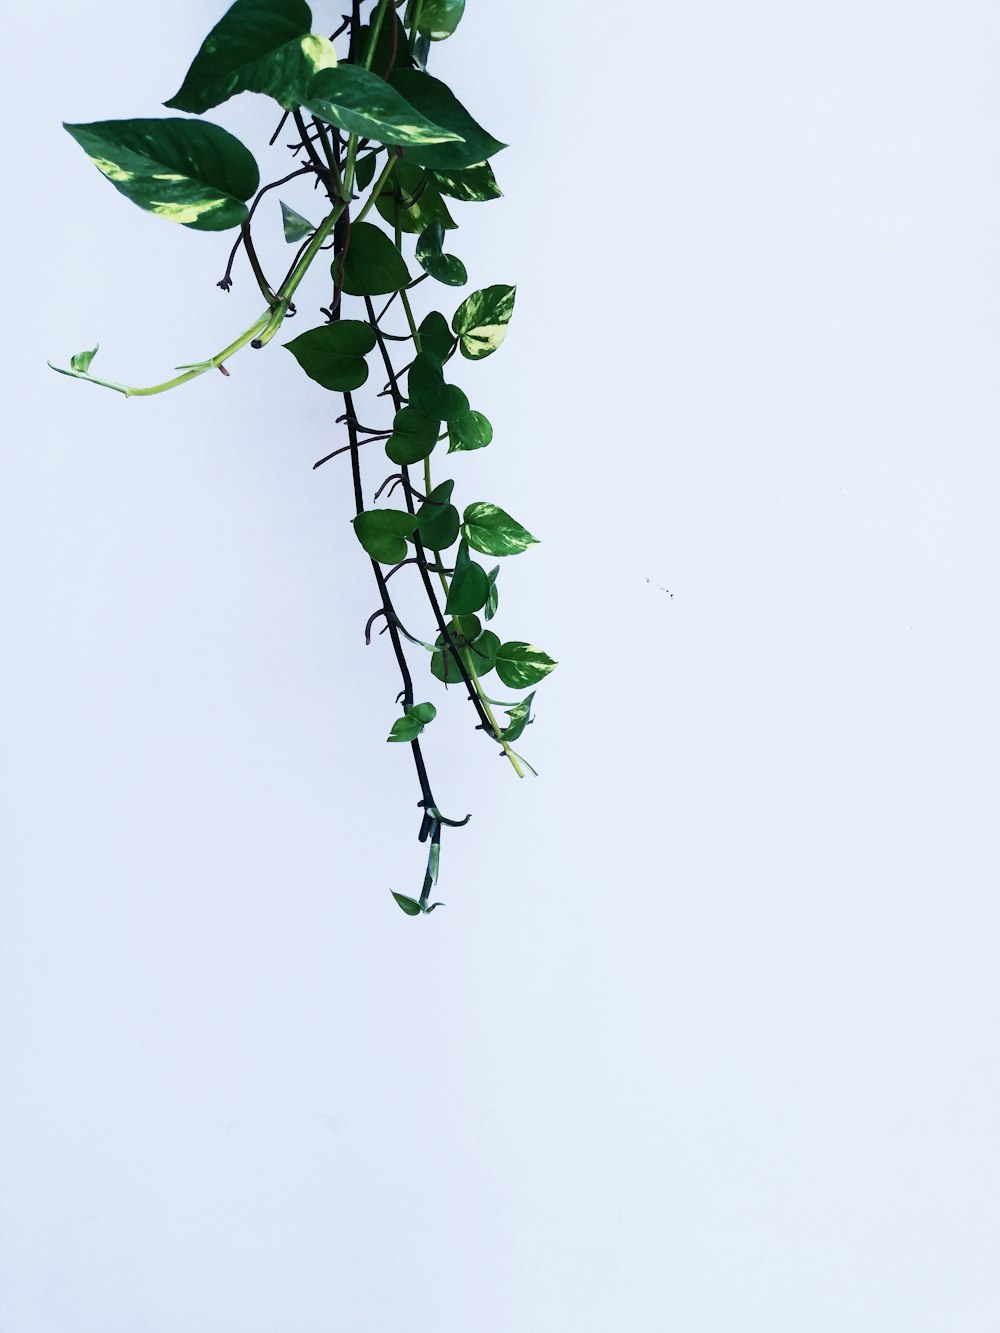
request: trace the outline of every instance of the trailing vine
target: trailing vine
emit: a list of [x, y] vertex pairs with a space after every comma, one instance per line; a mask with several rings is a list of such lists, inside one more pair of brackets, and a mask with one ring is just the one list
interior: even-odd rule
[[[445, 246], [456, 226], [450, 207], [500, 198], [490, 160], [505, 146], [479, 125], [446, 85], [426, 71], [432, 43], [451, 37], [461, 21], [466, 0], [405, 0], [364, 0], [352, 0], [351, 11], [329, 38], [315, 33], [307, 0], [236, 0], [206, 38], [168, 107], [198, 117], [243, 91], [275, 99], [282, 115], [269, 147], [284, 136], [296, 165], [262, 187], [256, 158], [234, 135], [207, 120], [174, 117], [73, 124], [64, 127], [120, 192], [148, 212], [201, 232], [239, 229], [219, 287], [228, 292], [241, 251], [266, 305], [259, 317], [223, 350], [150, 387], [128, 386], [90, 373], [98, 348], [76, 354], [62, 373], [134, 398], [161, 395], [215, 369], [229, 377], [228, 363], [243, 349], [262, 350], [296, 311], [294, 297], [321, 254], [330, 256], [328, 305], [319, 307], [323, 322], [284, 343], [308, 377], [343, 400], [335, 422], [347, 438], [315, 463], [316, 468], [346, 454], [354, 500], [353, 530], [371, 565], [379, 601], [364, 630], [367, 644], [376, 632], [389, 638], [402, 683], [388, 741], [410, 746], [419, 789], [419, 839], [428, 849], [420, 895], [392, 894], [407, 915], [429, 914], [438, 873], [442, 829], [468, 823], [442, 814], [428, 774], [421, 738], [437, 712], [414, 681], [406, 649], [419, 648], [435, 678], [467, 695], [478, 728], [519, 778], [532, 768], [514, 748], [532, 719], [534, 688], [556, 665], [546, 653], [521, 639], [504, 641], [486, 625], [497, 614], [499, 564], [487, 570], [472, 554], [501, 558], [525, 552], [538, 539], [492, 502], [471, 502], [460, 512], [453, 500], [454, 481], [433, 474], [444, 442], [448, 456], [482, 448], [492, 442], [492, 425], [445, 373], [456, 354], [473, 363], [494, 353], [504, 340], [514, 307], [515, 287], [503, 283], [475, 290], [460, 303], [450, 319], [433, 308], [418, 321], [409, 294], [428, 279], [448, 289], [468, 284], [466, 265]], [[273, 284], [263, 270], [253, 236], [262, 199], [294, 181], [308, 183], [327, 200], [317, 224], [280, 199], [283, 238], [297, 250], [282, 280]], [[417, 579], [426, 601], [430, 640], [410, 631], [396, 612], [389, 583], [396, 577]], [[393, 468], [366, 506], [362, 449], [379, 443]], [[362, 423], [355, 396], [369, 380], [371, 363], [385, 379], [363, 421], [388, 400], [392, 413], [381, 426]], [[488, 695], [483, 682], [493, 671], [508, 690], [530, 692], [503, 702]]]

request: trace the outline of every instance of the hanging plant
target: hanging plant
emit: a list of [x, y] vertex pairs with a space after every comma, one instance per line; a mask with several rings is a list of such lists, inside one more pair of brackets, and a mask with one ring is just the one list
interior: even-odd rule
[[[295, 310], [294, 298], [309, 271], [327, 270], [333, 287], [321, 323], [284, 343], [306, 376], [343, 400], [336, 419], [347, 439], [313, 466], [348, 455], [355, 508], [354, 535], [370, 561], [379, 602], [364, 631], [369, 645], [377, 621], [391, 643], [402, 682], [387, 740], [411, 749], [420, 791], [419, 839], [429, 848], [420, 894], [392, 893], [401, 910], [413, 917], [433, 911], [442, 829], [467, 823], [441, 814], [430, 782], [421, 743], [438, 710], [414, 684], [406, 646], [420, 650], [429, 674], [467, 695], [478, 728], [520, 778], [531, 767], [514, 748], [531, 722], [535, 688], [556, 663], [528, 641], [503, 639], [489, 626], [498, 612], [500, 566], [481, 563], [525, 553], [537, 540], [520, 522], [494, 502], [455, 503], [455, 481], [437, 476], [440, 457], [488, 447], [493, 426], [451, 378], [453, 360], [480, 361], [502, 346], [514, 310], [515, 287], [496, 283], [465, 295], [450, 316], [432, 307], [418, 321], [409, 294], [429, 280], [438, 297], [428, 304], [452, 306], [451, 290], [468, 284], [466, 265], [451, 249], [456, 204], [488, 202], [501, 196], [490, 161], [505, 145], [479, 125], [446, 85], [426, 71], [432, 43], [450, 38], [461, 22], [466, 0], [407, 0], [374, 0], [366, 21], [360, 0], [330, 38], [316, 34], [306, 0], [237, 0], [206, 38], [168, 107], [198, 117], [243, 91], [274, 98], [282, 113], [270, 147], [287, 127], [295, 168], [262, 187], [256, 158], [234, 135], [207, 120], [172, 117], [66, 125], [66, 129], [115, 188], [144, 210], [197, 231], [239, 230], [220, 287], [228, 292], [241, 250], [266, 303], [259, 317], [224, 349], [152, 387], [131, 387], [90, 373], [98, 348], [75, 354], [61, 373], [137, 398], [163, 394], [215, 369], [222, 372], [242, 349], [265, 349]], [[253, 229], [261, 198], [297, 178], [308, 179], [326, 196], [325, 214], [317, 224], [281, 200], [283, 238], [298, 249], [281, 282], [271, 284], [257, 256]], [[388, 582], [403, 569], [420, 583], [427, 605], [427, 628], [405, 627], [394, 607]], [[361, 424], [354, 395], [368, 383], [373, 364], [392, 413], [381, 425]], [[380, 443], [393, 468], [366, 507], [361, 448]], [[531, 692], [499, 701], [483, 685], [494, 674], [506, 690]]]

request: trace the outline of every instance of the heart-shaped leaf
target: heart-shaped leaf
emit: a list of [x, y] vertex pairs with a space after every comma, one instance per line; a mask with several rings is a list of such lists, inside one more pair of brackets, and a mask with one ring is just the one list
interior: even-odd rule
[[455, 256], [444, 254], [442, 250], [445, 229], [440, 220], [435, 220], [421, 233], [416, 243], [415, 254], [418, 263], [430, 276], [447, 285], [456, 286], [464, 285], [468, 279], [467, 271], [463, 262]]
[[504, 340], [515, 302], [516, 287], [502, 284], [492, 286], [472, 293], [459, 307], [452, 320], [452, 328], [459, 338], [462, 354], [472, 360], [481, 359], [495, 352]]
[[308, 376], [327, 389], [339, 392], [352, 391], [364, 384], [368, 376], [368, 367], [364, 358], [376, 345], [376, 336], [368, 323], [361, 321], [342, 320], [307, 331], [285, 344]]
[[405, 558], [407, 549], [405, 538], [412, 534], [416, 527], [416, 516], [407, 512], [388, 509], [373, 509], [365, 511], [352, 520], [355, 532], [362, 546], [373, 559], [385, 564], [395, 564]]
[[307, 100], [303, 104], [311, 114], [350, 133], [373, 139], [385, 145], [402, 145], [414, 151], [425, 144], [462, 143], [461, 132], [440, 125], [412, 105], [400, 91], [374, 74], [358, 66], [340, 65], [335, 68], [322, 70], [310, 81]]
[[495, 556], [507, 556], [523, 552], [538, 540], [500, 507], [484, 502], [476, 502], [466, 507], [463, 518], [462, 533], [472, 547], [480, 552]]

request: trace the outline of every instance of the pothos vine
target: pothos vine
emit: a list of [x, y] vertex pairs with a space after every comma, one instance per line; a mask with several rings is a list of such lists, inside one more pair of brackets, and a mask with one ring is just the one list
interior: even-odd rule
[[[481, 204], [501, 195], [489, 161], [504, 145], [478, 124], [445, 84], [426, 72], [431, 45], [456, 32], [466, 0], [405, 0], [370, 0], [352, 0], [351, 11], [329, 38], [315, 33], [307, 0], [237, 0], [205, 39], [169, 107], [198, 116], [244, 91], [268, 95], [283, 113], [269, 147], [286, 132], [296, 168], [261, 188], [257, 160], [235, 136], [208, 121], [184, 118], [137, 119], [66, 125], [66, 129], [116, 188], [144, 210], [198, 231], [240, 229], [219, 287], [228, 292], [241, 249], [266, 304], [262, 313], [239, 337], [209, 359], [178, 367], [174, 377], [148, 387], [128, 386], [90, 373], [97, 348], [74, 355], [64, 374], [134, 397], [158, 395], [215, 369], [229, 376], [227, 364], [243, 348], [263, 349], [296, 311], [294, 296], [320, 253], [331, 252], [332, 293], [322, 323], [284, 344], [310, 379], [342, 397], [344, 410], [336, 418], [347, 439], [313, 466], [349, 455], [357, 539], [369, 557], [380, 601], [364, 630], [367, 644], [378, 621], [392, 646], [402, 684], [388, 741], [410, 745], [420, 791], [419, 840], [429, 848], [420, 896], [392, 893], [407, 915], [429, 914], [438, 871], [442, 829], [468, 823], [442, 814], [428, 775], [420, 736], [437, 715], [433, 703], [419, 700], [404, 645], [414, 645], [428, 655], [431, 674], [466, 693], [480, 729], [519, 778], [532, 766], [513, 749], [530, 723], [535, 687], [556, 665], [547, 654], [525, 641], [502, 639], [484, 624], [497, 614], [499, 564], [487, 570], [471, 552], [500, 558], [525, 552], [537, 539], [497, 504], [473, 501], [460, 514], [452, 498], [455, 483], [432, 475], [432, 455], [446, 441], [449, 456], [490, 445], [493, 427], [444, 372], [457, 351], [468, 361], [482, 360], [500, 347], [513, 311], [516, 288], [501, 283], [471, 292], [449, 320], [433, 308], [418, 323], [409, 294], [428, 278], [450, 288], [467, 284], [466, 266], [445, 248], [446, 234], [456, 227], [446, 200]], [[271, 191], [301, 178], [326, 195], [326, 214], [317, 225], [280, 200], [284, 238], [299, 247], [282, 281], [273, 285], [264, 272], [252, 237], [260, 203]], [[417, 578], [426, 600], [434, 641], [423, 640], [404, 625], [393, 604], [389, 583], [403, 569]], [[370, 426], [358, 419], [355, 394], [369, 379], [369, 356], [384, 373], [383, 397], [393, 406], [391, 424]], [[361, 449], [380, 442], [393, 468], [366, 507]], [[532, 692], [502, 702], [488, 695], [483, 680], [493, 671], [509, 690]], [[414, 261], [423, 272], [413, 277], [403, 239], [415, 238]], [[402, 508], [376, 504], [399, 490]], [[396, 332], [385, 321], [401, 315]]]

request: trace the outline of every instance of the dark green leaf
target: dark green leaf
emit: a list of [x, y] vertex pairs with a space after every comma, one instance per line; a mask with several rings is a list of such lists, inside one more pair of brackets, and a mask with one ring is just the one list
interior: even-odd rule
[[404, 160], [399, 162], [376, 201], [376, 207], [381, 216], [395, 229], [397, 220], [402, 231], [409, 233], [421, 233], [433, 220], [440, 220], [446, 229], [454, 229], [456, 225], [430, 176], [420, 167]]
[[416, 517], [406, 512], [387, 509], [373, 509], [365, 511], [352, 520], [357, 537], [368, 554], [381, 563], [394, 565], [405, 558], [407, 549], [405, 538], [416, 529]]
[[314, 232], [315, 228], [307, 219], [282, 201], [280, 205], [282, 213], [283, 231], [286, 242], [293, 243], [303, 240]]
[[455, 564], [454, 573], [445, 609], [449, 615], [464, 615], [476, 612], [485, 606], [489, 593], [489, 585], [486, 571], [477, 563], [470, 559], [467, 541], [460, 542]]
[[[366, 222], [358, 222], [351, 227], [344, 265], [343, 291], [348, 295], [361, 296], [381, 295], [400, 290], [410, 282], [410, 276], [402, 256], [392, 241], [380, 228]], [[334, 269], [339, 261], [334, 260]]]
[[419, 13], [417, 28], [420, 33], [434, 41], [443, 40], [453, 34], [461, 19], [465, 8], [465, 0], [423, 0]]
[[444, 383], [441, 363], [429, 352], [421, 351], [414, 360], [408, 373], [407, 390], [410, 403], [427, 416], [433, 417], [438, 421], [461, 418], [469, 413], [468, 398], [460, 388]]
[[466, 507], [463, 518], [462, 533], [472, 547], [482, 553], [497, 556], [505, 556], [521, 553], [538, 540], [502, 509], [486, 502], [476, 502]]
[[454, 482], [449, 480], [434, 488], [417, 512], [419, 537], [422, 543], [433, 551], [442, 551], [451, 546], [458, 537], [460, 522], [458, 510], [449, 502]]
[[510, 743], [519, 739], [529, 723], [532, 703], [535, 696], [534, 691], [507, 711], [509, 721], [502, 733], [503, 739]]
[[538, 648], [520, 641], [504, 643], [497, 654], [496, 667], [499, 677], [508, 688], [521, 689], [538, 683], [557, 665], [548, 655]]
[[375, 152], [363, 154], [357, 161], [355, 169], [355, 187], [360, 190], [365, 190], [374, 178], [377, 164], [377, 157]]
[[424, 318], [418, 327], [421, 349], [430, 353], [442, 364], [448, 358], [455, 344], [455, 339], [443, 314], [437, 311], [431, 311]]
[[477, 676], [482, 677], [494, 669], [498, 652], [500, 648], [500, 641], [497, 635], [491, 630], [485, 630], [469, 647], [469, 659]]
[[375, 347], [376, 337], [370, 326], [362, 321], [342, 320], [307, 331], [284, 345], [291, 352], [307, 375], [325, 388], [339, 392], [352, 391], [366, 382], [368, 370], [364, 357]]
[[467, 451], [485, 447], [493, 440], [493, 428], [488, 419], [478, 411], [472, 410], [467, 415], [450, 421], [448, 425], [449, 441], [448, 452]]
[[423, 702], [411, 706], [407, 711], [408, 716], [416, 719], [423, 725], [428, 724], [436, 718], [437, 710], [435, 706], [429, 702]]
[[489, 593], [484, 612], [487, 621], [491, 620], [496, 614], [498, 607], [498, 591], [496, 586], [497, 576], [501, 567], [497, 566], [488, 572], [489, 589]]
[[422, 914], [424, 909], [421, 907], [420, 902], [406, 895], [391, 891], [393, 897], [401, 909], [409, 916], [416, 916]]
[[[393, 68], [411, 67], [412, 63], [408, 36], [398, 15], [392, 16], [390, 11], [385, 17], [380, 28], [370, 68], [381, 77], [386, 79], [391, 59]], [[350, 64], [363, 65], [370, 38], [370, 25], [366, 23], [358, 26], [356, 40], [352, 40], [350, 47]], [[396, 28], [395, 54], [393, 52], [393, 20]]]
[[415, 256], [421, 267], [431, 276], [447, 285], [458, 286], [465, 284], [468, 279], [464, 263], [454, 255], [445, 255], [442, 251], [444, 229], [442, 221], [438, 220], [431, 223], [420, 235], [416, 243]]
[[270, 95], [289, 111], [298, 106], [312, 77], [320, 70], [336, 66], [336, 52], [328, 39], [311, 33], [312, 17], [306, 0], [237, 0], [204, 40], [179, 90], [165, 105], [172, 108], [199, 114], [246, 90]]
[[485, 161], [506, 146], [488, 134], [470, 115], [445, 84], [422, 71], [402, 69], [391, 74], [390, 83], [409, 103], [436, 125], [447, 128], [460, 138], [458, 142], [432, 144], [429, 140], [407, 149], [407, 157], [413, 162], [444, 171], [465, 169]]
[[514, 306], [516, 287], [500, 284], [474, 292], [459, 307], [452, 320], [453, 331], [459, 336], [461, 351], [468, 359], [477, 360], [492, 354], [503, 343]]
[[386, 443], [386, 453], [390, 460], [400, 466], [406, 466], [428, 457], [435, 447], [440, 424], [439, 420], [428, 417], [415, 408], [405, 407], [395, 414], [392, 434]]
[[446, 171], [434, 170], [430, 173], [441, 194], [466, 202], [479, 202], [492, 200], [502, 197], [502, 193], [497, 185], [493, 170], [488, 162], [481, 162], [462, 170]]
[[431, 659], [431, 671], [434, 676], [446, 684], [454, 684], [459, 682], [463, 679], [457, 656], [451, 648], [445, 646], [445, 639], [443, 635], [437, 635], [436, 646]]
[[94, 122], [64, 126], [103, 174], [127, 197], [146, 211], [197, 230], [218, 231], [241, 225], [249, 214], [245, 202], [259, 187], [259, 172], [254, 158], [238, 139], [214, 124], [177, 118]]
[[482, 632], [482, 626], [478, 616], [472, 614], [453, 617], [449, 627], [455, 643], [460, 647], [467, 646], [479, 638]]
[[409, 742], [415, 739], [423, 729], [420, 721], [412, 716], [404, 715], [393, 722], [387, 741], [392, 742]]
[[389, 145], [404, 145], [415, 150], [418, 146], [460, 140], [460, 132], [438, 125], [409, 103], [405, 96], [376, 75], [356, 66], [339, 65], [332, 69], [322, 69], [310, 82], [307, 99], [303, 104], [311, 114], [350, 133], [355, 133]]
[[70, 364], [72, 370], [85, 373], [89, 371], [89, 368], [95, 357], [99, 349], [99, 344], [92, 349], [75, 354], [71, 358]]

